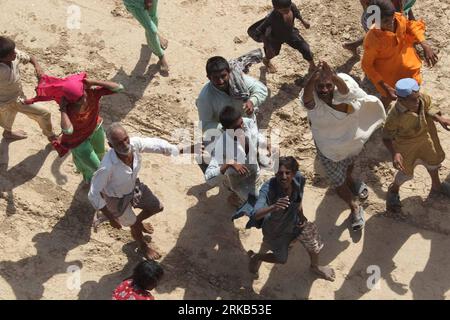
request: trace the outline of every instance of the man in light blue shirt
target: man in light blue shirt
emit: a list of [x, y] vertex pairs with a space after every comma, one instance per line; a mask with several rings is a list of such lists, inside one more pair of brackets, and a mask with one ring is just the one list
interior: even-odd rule
[[[238, 95], [234, 94], [235, 90], [231, 90], [230, 85], [230, 77], [232, 76], [230, 66], [226, 59], [216, 56], [209, 59], [206, 66], [207, 77], [210, 81], [203, 88], [196, 102], [198, 111], [200, 124], [204, 137], [207, 130], [212, 129], [221, 129], [219, 118], [220, 113], [225, 106], [230, 106], [239, 110], [244, 117], [256, 119], [255, 115], [258, 111], [262, 103], [266, 100], [268, 93], [267, 87], [259, 81], [242, 73], [243, 83], [244, 88], [240, 88]], [[207, 143], [209, 139], [205, 139]]]

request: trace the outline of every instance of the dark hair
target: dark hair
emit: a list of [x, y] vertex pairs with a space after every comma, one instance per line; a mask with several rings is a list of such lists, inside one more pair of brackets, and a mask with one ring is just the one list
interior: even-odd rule
[[378, 6], [380, 10], [381, 19], [393, 16], [395, 14], [396, 10], [395, 6], [394, 5], [391, 0], [371, 0], [370, 3], [370, 5]]
[[147, 290], [152, 289], [156, 287], [158, 282], [162, 277], [164, 273], [163, 269], [158, 262], [146, 260], [139, 263], [134, 269], [132, 278], [133, 284], [142, 290]]
[[278, 8], [287, 8], [291, 6], [292, 2], [291, 0], [272, 0], [273, 7]]
[[224, 58], [220, 56], [215, 56], [210, 58], [209, 58], [206, 64], [206, 70], [207, 76], [210, 76], [211, 74], [216, 72], [220, 72], [224, 70], [230, 71], [230, 67], [228, 61]]
[[240, 111], [237, 110], [237, 109], [230, 106], [226, 106], [220, 113], [219, 118], [220, 123], [221, 123], [223, 128], [226, 129], [230, 129], [235, 122], [242, 116]]
[[12, 40], [6, 37], [0, 36], [0, 59], [2, 59], [4, 58], [13, 52], [15, 48], [15, 42]]
[[297, 161], [294, 157], [290, 156], [286, 156], [288, 157], [280, 157], [279, 160], [279, 169], [282, 165], [283, 166], [295, 173], [299, 170], [299, 165]]

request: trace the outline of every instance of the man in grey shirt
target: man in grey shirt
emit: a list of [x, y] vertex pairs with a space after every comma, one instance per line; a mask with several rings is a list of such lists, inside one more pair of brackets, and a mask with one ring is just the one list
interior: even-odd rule
[[319, 253], [324, 246], [320, 238], [317, 227], [314, 223], [308, 222], [306, 218], [303, 214], [302, 203], [305, 179], [298, 170], [298, 162], [292, 157], [281, 157], [279, 161], [279, 169], [275, 177], [265, 183], [260, 190], [258, 199], [255, 204], [251, 219], [254, 223], [262, 225], [263, 237], [263, 243], [258, 254], [250, 250], [249, 253], [250, 258], [249, 269], [251, 273], [257, 274], [261, 262], [265, 262], [283, 264], [287, 262], [289, 246], [296, 240], [299, 240], [308, 252], [311, 260], [311, 270], [323, 278], [330, 281], [334, 281], [335, 277], [335, 273], [333, 269], [327, 266], [319, 266]]

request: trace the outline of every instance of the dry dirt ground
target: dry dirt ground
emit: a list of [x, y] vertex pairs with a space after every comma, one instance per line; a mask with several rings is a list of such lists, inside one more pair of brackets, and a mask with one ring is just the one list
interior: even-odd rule
[[[367, 224], [362, 234], [352, 234], [347, 227], [349, 210], [328, 187], [322, 170], [315, 160], [315, 151], [305, 114], [296, 101], [307, 65], [292, 48], [283, 48], [280, 56], [274, 60], [280, 72], [267, 75], [260, 66], [253, 67], [251, 74], [267, 83], [272, 95], [261, 109], [260, 128], [281, 128], [281, 154], [296, 155], [308, 180], [304, 202], [306, 215], [317, 222], [326, 245], [323, 251], [323, 262], [335, 267], [337, 277], [334, 283], [318, 279], [309, 271], [307, 254], [299, 244], [294, 245], [287, 264], [274, 266], [263, 264], [260, 279], [254, 280], [247, 271], [247, 249], [258, 249], [262, 237], [259, 229], [245, 230], [245, 218], [233, 223], [230, 219], [233, 209], [226, 204], [227, 191], [207, 188], [197, 165], [176, 163], [161, 156], [145, 156], [141, 179], [147, 183], [165, 204], [165, 212], [152, 219], [156, 230], [153, 239], [163, 255], [161, 262], [166, 272], [164, 280], [155, 292], [156, 299], [440, 299], [450, 297], [450, 237], [450, 200], [442, 198], [427, 199], [430, 182], [424, 169], [418, 170], [415, 181], [407, 184], [401, 191], [404, 206], [402, 214], [386, 214], [384, 202], [385, 193], [394, 173], [388, 153], [382, 146], [379, 132], [368, 143], [357, 164], [357, 169], [370, 187], [370, 199], [366, 202]], [[86, 70], [92, 78], [109, 79], [123, 83], [128, 91], [103, 100], [102, 113], [106, 124], [121, 120], [133, 135], [159, 136], [173, 141], [172, 134], [176, 128], [190, 128], [197, 119], [195, 99], [206, 80], [204, 66], [207, 58], [215, 54], [231, 58], [260, 46], [246, 36], [246, 28], [270, 10], [270, 0], [160, 0], [160, 30], [170, 41], [167, 57], [171, 67], [170, 77], [162, 77], [156, 71], [156, 57], [151, 57], [146, 47], [143, 29], [125, 10], [120, 0], [0, 0], [1, 33], [15, 39], [19, 47], [35, 55], [49, 74], [60, 76]], [[90, 225], [94, 212], [88, 202], [80, 175], [75, 172], [71, 156], [59, 159], [47, 144], [36, 124], [19, 114], [15, 126], [24, 128], [30, 136], [27, 140], [11, 143], [1, 141], [0, 204], [0, 299], [110, 299], [112, 289], [129, 274], [140, 259], [128, 231], [117, 231], [104, 224], [96, 234], [92, 232]], [[355, 0], [297, 0], [305, 18], [311, 22], [312, 29], [300, 31], [309, 42], [317, 57], [363, 81], [359, 61], [341, 49], [341, 42], [361, 36], [359, 1]], [[420, 0], [415, 8], [416, 16], [426, 19], [430, 40], [440, 51], [440, 62], [434, 69], [424, 67], [425, 88], [446, 113], [450, 113], [447, 90], [450, 85], [450, 5], [448, 0]], [[66, 28], [67, 9], [72, 3], [81, 7], [81, 29], [73, 30]], [[22, 69], [25, 92], [32, 96], [35, 83], [32, 67]], [[368, 289], [367, 282], [372, 272], [369, 266], [378, 266], [381, 278], [378, 288]], [[450, 134], [439, 129], [445, 151], [450, 155]], [[59, 123], [57, 107], [51, 103], [43, 103], [51, 111], [55, 127]], [[440, 176], [449, 182], [450, 160], [445, 160]], [[78, 275], [81, 281], [79, 288], [73, 283]], [[71, 274], [74, 266], [82, 270]]]

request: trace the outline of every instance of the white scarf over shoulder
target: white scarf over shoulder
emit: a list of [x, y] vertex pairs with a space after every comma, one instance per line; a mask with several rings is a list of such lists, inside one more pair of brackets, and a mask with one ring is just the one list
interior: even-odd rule
[[[314, 90], [315, 108], [308, 111], [308, 117], [311, 123], [311, 128], [314, 140], [320, 151], [328, 158], [333, 161], [337, 162], [359, 154], [362, 150], [364, 145], [368, 140], [375, 130], [382, 126], [386, 118], [385, 110], [381, 101], [376, 97], [368, 94], [360, 88], [356, 81], [350, 76], [341, 72], [337, 75], [345, 81], [349, 89], [349, 93], [345, 95], [340, 94], [336, 87], [332, 103], [335, 105], [346, 103], [351, 105], [353, 109], [351, 113], [346, 113], [338, 111], [332, 108], [319, 98]], [[300, 94], [300, 104], [303, 105], [303, 99], [304, 89]]]

